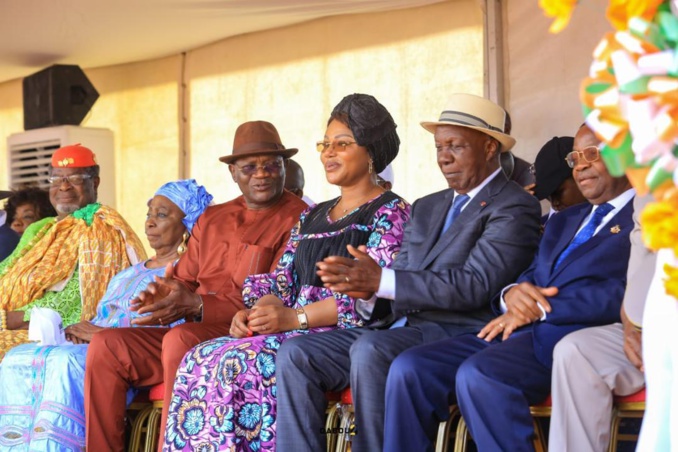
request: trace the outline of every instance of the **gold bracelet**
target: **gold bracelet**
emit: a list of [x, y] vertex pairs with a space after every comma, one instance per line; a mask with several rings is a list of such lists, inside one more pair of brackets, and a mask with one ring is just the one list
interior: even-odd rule
[[297, 308], [296, 310], [298, 321], [299, 321], [300, 329], [304, 330], [308, 329], [308, 319], [306, 314], [304, 308]]
[[7, 311], [5, 310], [0, 310], [0, 331], [8, 330], [7, 329]]

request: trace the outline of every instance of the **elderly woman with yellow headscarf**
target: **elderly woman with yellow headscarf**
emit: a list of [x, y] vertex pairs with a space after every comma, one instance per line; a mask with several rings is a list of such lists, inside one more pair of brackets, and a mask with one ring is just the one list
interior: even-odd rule
[[[129, 327], [133, 319], [143, 315], [130, 310], [130, 302], [157, 276], [162, 276], [167, 265], [175, 263], [186, 249], [187, 240], [195, 222], [212, 200], [212, 196], [194, 179], [165, 183], [149, 201], [145, 227], [147, 239], [157, 255], [150, 259], [127, 268], [112, 279], [93, 319], [75, 324], [66, 329], [66, 336], [75, 343], [55, 347], [32, 344], [19, 345], [8, 352], [0, 366], [0, 449], [17, 445], [17, 450], [45, 451], [50, 450], [83, 450], [85, 445], [84, 398], [84, 371], [89, 342], [94, 334], [106, 328]], [[168, 327], [183, 323], [183, 318]], [[133, 395], [131, 391], [128, 396], [129, 403]]]
[[35, 307], [47, 307], [55, 310], [62, 316], [64, 326], [92, 318], [111, 278], [122, 270], [146, 257], [142, 244], [127, 222], [114, 210], [97, 202], [97, 190], [100, 182], [99, 169], [94, 153], [84, 146], [78, 144], [59, 148], [51, 158], [49, 195], [58, 217], [48, 217], [32, 224], [27, 228], [13, 253], [0, 264], [0, 359], [9, 348], [28, 340], [27, 328], [31, 309]]

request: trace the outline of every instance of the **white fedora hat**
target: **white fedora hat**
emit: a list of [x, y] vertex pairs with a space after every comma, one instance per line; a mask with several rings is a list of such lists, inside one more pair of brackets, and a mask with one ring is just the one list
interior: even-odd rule
[[508, 152], [515, 144], [516, 140], [503, 132], [506, 114], [505, 110], [490, 100], [470, 94], [459, 93], [453, 95], [447, 103], [440, 116], [438, 121], [425, 121], [420, 123], [427, 131], [434, 133], [437, 126], [451, 125], [470, 128], [486, 134], [498, 140], [501, 145], [501, 152]]

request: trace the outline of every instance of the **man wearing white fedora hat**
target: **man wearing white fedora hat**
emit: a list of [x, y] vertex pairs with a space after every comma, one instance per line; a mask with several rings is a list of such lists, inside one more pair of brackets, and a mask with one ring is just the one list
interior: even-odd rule
[[339, 292], [359, 292], [374, 294], [357, 308], [363, 317], [370, 318], [387, 309], [390, 313], [378, 327], [348, 329], [290, 339], [280, 348], [278, 356], [278, 451], [316, 451], [325, 449], [325, 436], [321, 434], [326, 406], [325, 391], [339, 391], [350, 385], [356, 412], [356, 429], [352, 441], [352, 451], [381, 451], [384, 444], [384, 411], [386, 379], [391, 362], [402, 352], [412, 347], [479, 329], [493, 317], [489, 301], [504, 286], [515, 279], [529, 264], [538, 245], [540, 208], [536, 200], [517, 185], [508, 181], [499, 166], [499, 153], [510, 149], [516, 141], [504, 132], [505, 110], [488, 100], [468, 94], [454, 94], [437, 121], [421, 122], [422, 126], [434, 136], [438, 164], [450, 188], [415, 201], [400, 253], [390, 270], [382, 269], [361, 250], [348, 248], [354, 259], [332, 256], [317, 265], [325, 286]]

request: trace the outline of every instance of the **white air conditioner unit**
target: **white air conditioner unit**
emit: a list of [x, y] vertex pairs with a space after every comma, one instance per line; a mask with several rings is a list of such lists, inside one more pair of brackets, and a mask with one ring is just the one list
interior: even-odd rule
[[40, 186], [45, 189], [49, 189], [49, 167], [52, 154], [62, 146], [79, 143], [89, 148], [95, 153], [97, 162], [101, 167], [100, 177], [101, 181], [98, 191], [98, 201], [115, 209], [115, 168], [113, 132], [107, 129], [93, 128], [66, 125], [53, 127], [37, 129], [10, 135], [7, 139], [9, 182], [10, 188], [19, 188], [27, 184]]

